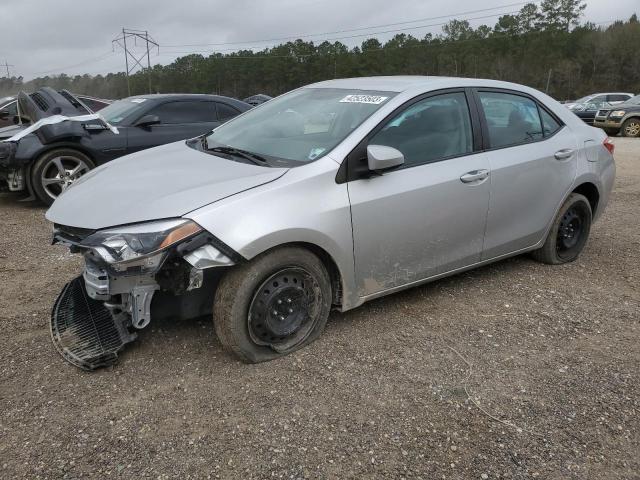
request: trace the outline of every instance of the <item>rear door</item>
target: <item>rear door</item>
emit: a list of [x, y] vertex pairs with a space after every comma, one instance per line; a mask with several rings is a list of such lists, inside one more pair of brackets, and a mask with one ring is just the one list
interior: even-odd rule
[[477, 89], [476, 99], [483, 122], [483, 136], [491, 171], [491, 195], [483, 255], [483, 260], [511, 253], [532, 246], [543, 238], [547, 228], [572, 185], [576, 172], [578, 146], [572, 132], [540, 104], [532, 98], [519, 92], [505, 90]]
[[129, 128], [128, 137], [127, 153], [131, 153], [148, 148], [194, 137], [206, 133], [219, 125], [217, 117], [215, 102], [204, 100], [175, 100], [163, 103], [145, 112], [143, 116], [154, 115], [159, 116], [160, 124], [143, 127], [133, 126]]
[[423, 97], [400, 109], [373, 131], [349, 157], [348, 163], [366, 161], [366, 145], [383, 145], [396, 148], [404, 154], [405, 162], [402, 167], [373, 177], [349, 179], [348, 190], [351, 204], [356, 276], [360, 296], [371, 295], [478, 262], [481, 254], [489, 199], [489, 166], [486, 154], [475, 151], [479, 143], [471, 124], [476, 111], [470, 111], [465, 90], [455, 90]]

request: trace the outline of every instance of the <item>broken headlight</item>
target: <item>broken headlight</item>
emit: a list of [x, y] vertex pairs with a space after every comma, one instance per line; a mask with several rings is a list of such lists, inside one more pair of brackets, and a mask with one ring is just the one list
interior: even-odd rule
[[89, 248], [116, 271], [124, 271], [137, 266], [142, 270], [155, 270], [162, 264], [168, 247], [172, 246], [202, 231], [202, 227], [190, 220], [182, 219], [173, 219], [149, 222], [96, 231], [81, 242], [81, 246]]

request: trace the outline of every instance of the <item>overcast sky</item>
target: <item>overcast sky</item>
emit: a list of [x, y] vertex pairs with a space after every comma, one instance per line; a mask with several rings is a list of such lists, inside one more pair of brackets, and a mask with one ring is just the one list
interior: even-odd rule
[[[366, 38], [376, 36], [382, 40], [390, 38], [395, 33], [370, 33], [400, 29], [419, 38], [430, 32], [436, 34], [441, 32], [440, 23], [456, 18], [469, 20], [475, 26], [483, 23], [493, 27], [499, 15], [519, 10], [518, 0], [460, 0], [453, 2], [438, 0], [250, 0], [110, 0], [106, 1], [40, 0], [0, 0], [0, 63], [9, 62], [11, 75], [21, 75], [28, 79], [46, 74], [53, 75], [64, 72], [72, 75], [86, 73], [93, 74], [124, 70], [124, 56], [121, 50], [112, 50], [112, 41], [124, 27], [147, 30], [160, 45], [160, 54], [153, 53], [152, 63], [167, 64], [177, 57], [192, 52], [207, 54], [215, 50], [225, 53], [242, 48], [262, 48], [282, 42], [266, 42], [258, 41], [306, 35], [304, 39], [319, 42], [324, 39], [339, 40], [351, 46], [356, 45]], [[636, 0], [588, 0], [584, 18], [595, 23], [628, 18], [636, 11], [640, 14], [640, 2]], [[3, 66], [0, 76], [7, 75]]]

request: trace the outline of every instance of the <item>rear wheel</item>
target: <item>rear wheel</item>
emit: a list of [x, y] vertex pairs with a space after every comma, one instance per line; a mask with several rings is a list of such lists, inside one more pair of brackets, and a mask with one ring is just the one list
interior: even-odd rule
[[609, 128], [605, 128], [604, 130], [607, 135], [614, 137], [618, 134], [620, 130], [619, 129]]
[[563, 205], [557, 215], [547, 238], [543, 246], [531, 254], [538, 261], [549, 264], [559, 264], [571, 262], [578, 258], [586, 243], [589, 235], [592, 221], [592, 211], [588, 199], [580, 194], [572, 193]]
[[43, 154], [36, 162], [32, 170], [32, 184], [34, 192], [40, 201], [47, 205], [51, 205], [57, 197], [80, 177], [96, 166], [94, 164], [88, 156], [76, 150], [68, 149], [57, 149]]
[[630, 118], [625, 121], [622, 126], [622, 132], [623, 136], [628, 137], [640, 137], [640, 118]]
[[296, 247], [284, 247], [262, 255], [246, 264], [237, 266], [225, 275], [216, 289], [214, 308], [214, 323], [217, 334], [224, 348], [248, 363], [268, 361], [288, 354], [312, 342], [322, 333], [330, 311], [332, 295], [330, 278], [322, 262], [312, 252]]

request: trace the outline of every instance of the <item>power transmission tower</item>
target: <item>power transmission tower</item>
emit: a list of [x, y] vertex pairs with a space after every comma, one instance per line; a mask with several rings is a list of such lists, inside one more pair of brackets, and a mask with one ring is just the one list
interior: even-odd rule
[[[147, 61], [148, 89], [151, 94], [151, 79], [150, 56], [151, 50], [155, 48], [159, 53], [159, 44], [149, 35], [147, 31], [128, 29], [123, 28], [121, 36], [115, 38], [112, 42], [113, 49], [117, 46], [123, 49], [125, 54], [125, 61], [128, 95], [131, 95], [129, 76], [138, 66], [142, 70], [146, 70], [142, 62], [146, 56]], [[145, 48], [144, 52], [139, 56], [131, 47], [132, 40], [135, 47], [140, 42]]]
[[9, 67], [15, 67], [14, 65], [8, 64], [6, 59], [4, 64], [0, 64], [0, 66], [6, 68], [6, 78], [10, 78], [10, 74]]

